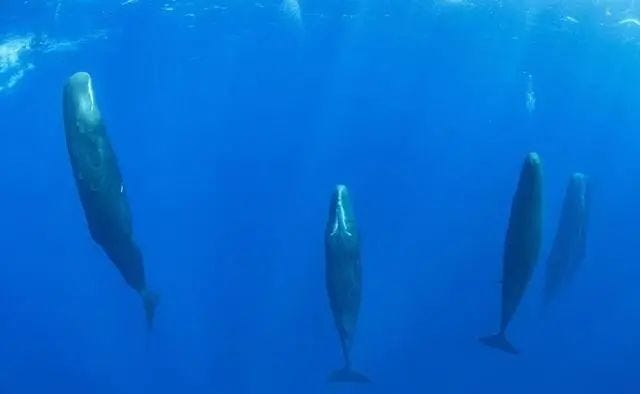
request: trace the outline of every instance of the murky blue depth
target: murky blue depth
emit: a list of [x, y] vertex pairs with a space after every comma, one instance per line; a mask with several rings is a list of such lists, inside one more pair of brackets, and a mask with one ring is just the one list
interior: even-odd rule
[[[0, 2], [0, 343], [0, 394], [55, 393], [134, 394], [205, 393], [640, 393], [640, 248], [640, 8], [631, 1], [313, 0], [163, 1], [41, 0]], [[62, 89], [67, 78], [76, 71], [88, 71], [127, 187], [136, 237], [144, 256], [148, 280], [161, 297], [152, 331], [148, 333], [140, 301], [89, 234], [69, 165], [62, 115]], [[540, 155], [543, 172], [543, 235], [540, 256], [529, 287], [508, 331], [521, 353], [517, 357], [483, 346], [477, 339], [498, 329], [503, 247], [511, 202], [524, 156], [533, 150]], [[330, 384], [326, 377], [343, 364], [340, 346], [327, 299], [323, 237], [331, 194], [338, 183], [348, 185], [361, 237], [362, 301], [352, 352], [353, 365], [373, 380], [368, 384]], [[586, 257], [574, 279], [547, 309], [542, 302], [545, 265], [554, 237], [568, 180], [575, 171], [589, 175], [592, 196]]]

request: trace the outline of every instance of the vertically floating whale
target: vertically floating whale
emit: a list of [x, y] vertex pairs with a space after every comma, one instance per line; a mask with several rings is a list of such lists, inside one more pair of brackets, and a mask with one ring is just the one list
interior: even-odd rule
[[331, 374], [328, 380], [336, 382], [342, 381], [365, 382], [370, 381], [366, 376], [353, 370], [351, 366], [350, 354], [356, 327], [361, 301], [361, 271], [359, 235], [347, 190], [344, 185], [338, 185], [331, 199], [329, 215], [325, 233], [326, 285], [330, 304], [337, 330], [340, 338], [345, 366], [341, 369]]
[[585, 257], [586, 251], [586, 237], [590, 202], [587, 177], [581, 173], [574, 173], [570, 179], [566, 191], [559, 223], [553, 245], [547, 261], [544, 291], [544, 304], [550, 303], [564, 286], [572, 279], [573, 275]]
[[532, 152], [527, 155], [521, 170], [518, 186], [513, 198], [504, 247], [503, 255], [502, 300], [500, 329], [498, 333], [481, 339], [484, 344], [510, 353], [517, 354], [517, 349], [506, 339], [506, 330], [516, 311], [522, 299], [531, 277], [538, 259], [541, 241], [542, 209], [542, 178], [541, 163], [538, 155]]
[[149, 327], [152, 325], [157, 298], [147, 287], [142, 254], [134, 239], [133, 234], [131, 214], [125, 189], [115, 153], [109, 141], [95, 97], [90, 74], [83, 72], [79, 72], [72, 75], [65, 84], [63, 95], [63, 108], [66, 142], [72, 170], [91, 236], [95, 242], [99, 244], [118, 269], [129, 286], [136, 290], [142, 298]]

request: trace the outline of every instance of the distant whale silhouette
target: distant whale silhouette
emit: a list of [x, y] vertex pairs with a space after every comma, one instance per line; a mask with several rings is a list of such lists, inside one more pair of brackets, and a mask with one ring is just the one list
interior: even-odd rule
[[522, 299], [531, 277], [538, 259], [542, 234], [542, 178], [541, 163], [538, 155], [532, 152], [527, 155], [521, 170], [518, 186], [513, 198], [503, 253], [502, 300], [500, 329], [497, 334], [479, 339], [485, 345], [496, 348], [512, 354], [518, 354], [517, 349], [506, 339], [506, 330], [516, 311]]
[[556, 234], [552, 248], [547, 260], [544, 293], [544, 303], [549, 304], [556, 296], [559, 291], [571, 280], [586, 254], [586, 239], [589, 211], [590, 200], [587, 176], [580, 173], [574, 173], [568, 183], [565, 195], [561, 214]]
[[122, 177], [117, 162], [116, 156], [109, 141], [95, 97], [90, 74], [79, 71], [71, 76], [64, 87], [63, 100], [63, 112], [67, 147], [72, 170], [91, 236], [96, 243], [100, 245], [128, 284], [139, 293], [143, 301], [148, 325], [152, 326], [157, 300], [156, 295], [148, 290], [146, 280], [142, 254], [133, 237], [131, 214]]
[[351, 368], [350, 352], [355, 332], [361, 301], [361, 268], [359, 235], [346, 186], [338, 185], [331, 199], [330, 210], [325, 232], [326, 286], [331, 308], [338, 333], [340, 338], [345, 365], [342, 369], [335, 372], [329, 377], [329, 381], [338, 382], [370, 382], [369, 378]]

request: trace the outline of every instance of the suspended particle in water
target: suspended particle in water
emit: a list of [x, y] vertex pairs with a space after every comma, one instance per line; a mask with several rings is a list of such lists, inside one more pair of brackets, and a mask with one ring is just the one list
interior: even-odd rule
[[525, 99], [526, 108], [529, 113], [534, 113], [536, 106], [536, 96], [533, 85], [533, 77], [531, 73], [527, 73], [527, 87]]
[[54, 16], [54, 21], [57, 22], [59, 18], [62, 6], [62, 0], [58, 0], [55, 7]]

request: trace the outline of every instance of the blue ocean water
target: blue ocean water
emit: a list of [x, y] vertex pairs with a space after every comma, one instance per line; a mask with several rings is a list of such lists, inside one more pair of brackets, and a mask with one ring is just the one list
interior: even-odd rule
[[[640, 7], [633, 1], [310, 0], [208, 1], [8, 0], [0, 3], [0, 146], [0, 199], [3, 203], [0, 237], [0, 394], [43, 393], [463, 393], [640, 393], [636, 367], [640, 362], [639, 250], [640, 186], [640, 92]], [[97, 97], [127, 185], [137, 239], [143, 251], [149, 284], [161, 297], [153, 330], [148, 333], [140, 301], [89, 235], [69, 165], [62, 119], [62, 86], [75, 71], [91, 72]], [[325, 289], [323, 235], [331, 192], [337, 183], [348, 184], [362, 236], [363, 297], [352, 363], [374, 381], [368, 385], [326, 383], [327, 374], [343, 365]], [[543, 248], [532, 282], [508, 333], [523, 353], [514, 357], [480, 345], [478, 337], [495, 332], [499, 324], [501, 261], [505, 230], [522, 160], [529, 150], [541, 154], [544, 176]], [[567, 180], [575, 170], [588, 174], [594, 189], [586, 259], [574, 281], [548, 310], [541, 307], [544, 264], [555, 232]]]

